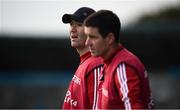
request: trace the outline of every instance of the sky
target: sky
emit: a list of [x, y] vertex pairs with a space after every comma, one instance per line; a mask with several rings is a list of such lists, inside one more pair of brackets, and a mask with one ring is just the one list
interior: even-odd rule
[[137, 21], [139, 17], [145, 14], [151, 13], [155, 13], [159, 11], [167, 8], [170, 7], [180, 6], [180, 0], [0, 0], [0, 34], [21, 34], [34, 35], [39, 34], [45, 37], [45, 35], [55, 35], [60, 36], [65, 35], [67, 36], [69, 34], [68, 29], [69, 29], [69, 25], [67, 24], [63, 24], [61, 20], [62, 16], [66, 13], [70, 14], [74, 13], [77, 9], [84, 6], [89, 7], [90, 7], [96, 10], [105, 9], [111, 10], [115, 13], [117, 14], [121, 21], [122, 27], [122, 28], [128, 26], [128, 25]]

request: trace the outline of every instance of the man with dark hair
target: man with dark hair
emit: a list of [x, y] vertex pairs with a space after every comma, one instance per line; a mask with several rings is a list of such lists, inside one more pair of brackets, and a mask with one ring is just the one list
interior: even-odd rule
[[151, 93], [147, 73], [145, 68], [141, 61], [132, 53], [129, 51], [119, 43], [119, 38], [120, 34], [121, 24], [118, 16], [111, 11], [107, 10], [101, 10], [94, 13], [87, 18], [84, 23], [85, 28], [84, 29], [87, 36], [86, 44], [89, 48], [92, 56], [96, 56], [96, 57], [100, 56], [103, 60], [104, 68], [101, 73], [100, 76], [97, 94], [97, 100], [95, 105], [97, 109], [148, 109], [154, 107], [151, 98]]
[[76, 71], [76, 72], [73, 77], [71, 82], [70, 83], [69, 87], [64, 100], [63, 109], [92, 109], [96, 100], [94, 97], [96, 97], [96, 91], [97, 85], [95, 85], [98, 80], [98, 76], [101, 70], [102, 66], [101, 60], [102, 59], [91, 56], [90, 51], [89, 53], [88, 48], [89, 47], [85, 46], [86, 36], [84, 33], [84, 29], [83, 22], [89, 15], [95, 12], [93, 9], [86, 7], [81, 7], [83, 8], [79, 8], [74, 14], [64, 14], [62, 18], [63, 23], [69, 23], [70, 25], [70, 34], [71, 46], [75, 48], [80, 56], [80, 62], [79, 66]]

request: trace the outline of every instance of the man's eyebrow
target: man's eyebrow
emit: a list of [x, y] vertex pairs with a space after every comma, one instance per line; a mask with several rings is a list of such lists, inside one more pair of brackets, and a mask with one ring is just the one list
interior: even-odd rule
[[91, 34], [87, 35], [92, 38], [96, 38], [97, 36]]

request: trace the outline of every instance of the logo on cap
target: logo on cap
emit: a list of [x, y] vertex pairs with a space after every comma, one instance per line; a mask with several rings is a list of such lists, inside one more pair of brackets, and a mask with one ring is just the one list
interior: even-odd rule
[[85, 13], [83, 13], [84, 16], [88, 16], [87, 15], [86, 11]]

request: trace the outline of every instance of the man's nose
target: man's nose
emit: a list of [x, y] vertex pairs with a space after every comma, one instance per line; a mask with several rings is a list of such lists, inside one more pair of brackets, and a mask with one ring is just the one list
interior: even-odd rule
[[70, 30], [73, 32], [77, 31], [76, 30], [76, 26], [75, 25], [71, 25]]

